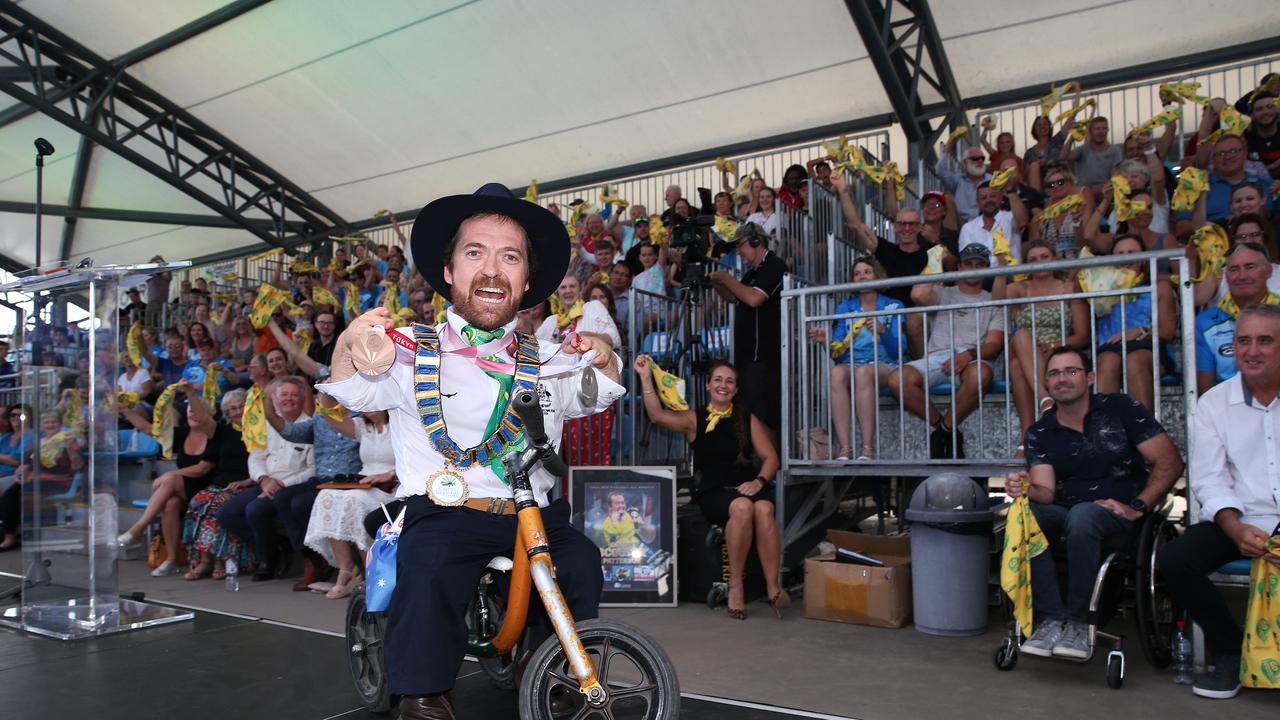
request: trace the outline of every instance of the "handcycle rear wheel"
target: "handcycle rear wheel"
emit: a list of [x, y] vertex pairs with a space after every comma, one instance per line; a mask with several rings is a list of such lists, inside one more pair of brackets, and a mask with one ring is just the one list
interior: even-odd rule
[[354, 686], [364, 706], [371, 712], [382, 713], [388, 712], [393, 704], [385, 662], [383, 642], [385, 631], [385, 618], [383, 614], [368, 611], [365, 602], [365, 587], [362, 583], [353, 591], [348, 603], [345, 624], [349, 666]]
[[636, 628], [621, 622], [597, 619], [577, 623], [577, 632], [598, 673], [598, 679], [609, 695], [601, 707], [591, 707], [579, 690], [579, 682], [573, 677], [567, 657], [555, 635], [543, 643], [531, 658], [522, 679], [519, 697], [519, 715], [526, 720], [550, 720], [554, 718], [579, 718], [600, 717], [618, 720], [652, 720], [678, 717], [680, 697], [678, 681], [670, 660], [660, 646]]

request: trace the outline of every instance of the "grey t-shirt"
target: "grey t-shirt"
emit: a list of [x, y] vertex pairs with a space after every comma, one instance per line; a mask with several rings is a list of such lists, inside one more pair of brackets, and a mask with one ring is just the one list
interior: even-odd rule
[[1086, 144], [1079, 146], [1079, 157], [1075, 160], [1074, 169], [1078, 184], [1082, 186], [1099, 185], [1108, 181], [1112, 172], [1123, 158], [1122, 148], [1116, 145], [1109, 145], [1103, 150], [1097, 150], [1090, 145]]
[[[944, 306], [951, 305], [991, 302], [991, 294], [984, 290], [975, 294], [964, 293], [957, 286], [935, 288], [938, 299], [938, 310], [929, 314], [929, 334], [927, 348], [928, 354], [944, 351], [957, 352], [966, 349], [977, 349], [985, 335], [992, 330], [1005, 331], [1003, 308], [989, 307], [948, 310]], [[955, 341], [953, 346], [952, 339], [953, 326]]]

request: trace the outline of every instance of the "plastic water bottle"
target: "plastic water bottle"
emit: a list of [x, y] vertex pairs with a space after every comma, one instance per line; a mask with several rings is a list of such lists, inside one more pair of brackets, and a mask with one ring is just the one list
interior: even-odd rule
[[1173, 683], [1183, 685], [1189, 685], [1194, 683], [1193, 666], [1192, 662], [1193, 648], [1192, 643], [1185, 630], [1185, 621], [1178, 621], [1171, 641], [1172, 667], [1174, 675]]
[[238, 592], [240, 588], [238, 577], [238, 565], [235, 559], [228, 559], [226, 562], [225, 590], [229, 592]]

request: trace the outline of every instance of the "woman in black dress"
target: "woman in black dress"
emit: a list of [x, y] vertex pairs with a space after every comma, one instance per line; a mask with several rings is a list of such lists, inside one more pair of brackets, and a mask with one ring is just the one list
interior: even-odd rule
[[[117, 539], [121, 546], [136, 544], [155, 517], [161, 516], [161, 530], [168, 556], [151, 574], [157, 578], [181, 571], [177, 564], [177, 552], [181, 538], [183, 512], [190, 498], [209, 485], [214, 465], [206, 456], [213, 433], [212, 416], [200, 392], [188, 382], [179, 383], [180, 392], [188, 399], [184, 422], [175, 423], [173, 435], [173, 447], [176, 469], [162, 473], [152, 483], [152, 491], [146, 508], [139, 519]], [[153, 424], [135, 408], [121, 405], [119, 413], [142, 433], [153, 434]]]
[[737, 393], [738, 373], [732, 365], [720, 361], [712, 365], [706, 386], [709, 404], [696, 410], [672, 411], [662, 405], [655, 390], [648, 356], [639, 356], [633, 364], [641, 382], [646, 413], [652, 422], [670, 431], [684, 434], [693, 447], [695, 475], [699, 476], [695, 497], [707, 521], [724, 527], [730, 567], [728, 614], [737, 619], [746, 619], [743, 583], [744, 566], [753, 538], [766, 580], [770, 605], [779, 618], [781, 608], [790, 605], [790, 597], [779, 585], [781, 552], [779, 531], [776, 523], [773, 480], [781, 464], [767, 428], [756, 416], [734, 409], [733, 400]]

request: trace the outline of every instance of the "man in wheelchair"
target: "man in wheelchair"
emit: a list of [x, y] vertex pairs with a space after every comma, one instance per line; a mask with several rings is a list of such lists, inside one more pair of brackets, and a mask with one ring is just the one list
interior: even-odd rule
[[[1240, 670], [1244, 632], [1208, 575], [1228, 562], [1265, 555], [1269, 535], [1280, 531], [1280, 424], [1276, 418], [1280, 410], [1280, 305], [1252, 305], [1239, 312], [1233, 343], [1238, 374], [1206, 392], [1196, 406], [1190, 487], [1200, 506], [1200, 521], [1163, 549], [1158, 564], [1171, 594], [1201, 628], [1214, 656], [1214, 670], [1193, 685], [1195, 695], [1221, 700], [1234, 697], [1241, 689]], [[1275, 555], [1267, 555], [1268, 561], [1280, 564]]]
[[[1026, 433], [1025, 444], [1031, 508], [1051, 547], [1066, 550], [1068, 575], [1065, 603], [1060, 590], [1053, 552], [1044, 552], [1031, 561], [1031, 578], [1035, 631], [1020, 650], [1031, 655], [1084, 659], [1089, 657], [1088, 606], [1106, 544], [1127, 541], [1144, 514], [1158, 505], [1183, 470], [1182, 458], [1163, 428], [1141, 404], [1125, 394], [1091, 394], [1094, 377], [1089, 356], [1075, 349], [1061, 346], [1050, 353], [1046, 367], [1048, 391], [1055, 404]], [[1010, 497], [1020, 496], [1026, 473], [1010, 473], [1005, 486]]]

